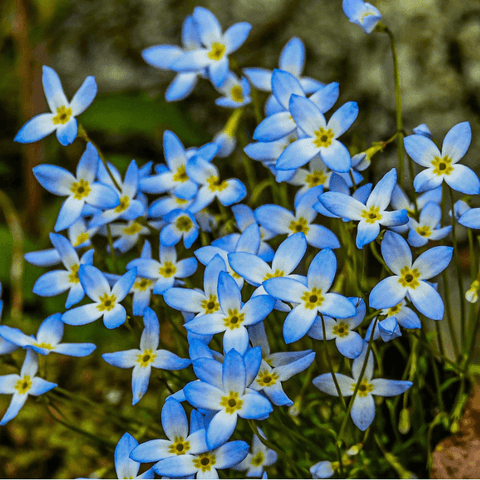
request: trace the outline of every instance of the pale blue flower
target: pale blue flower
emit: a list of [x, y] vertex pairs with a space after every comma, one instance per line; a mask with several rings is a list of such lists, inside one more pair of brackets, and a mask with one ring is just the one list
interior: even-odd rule
[[9, 407], [0, 422], [0, 426], [4, 425], [16, 416], [26, 401], [29, 395], [38, 396], [58, 386], [57, 385], [35, 376], [38, 370], [38, 354], [32, 349], [27, 349], [26, 356], [20, 374], [12, 374], [0, 376], [0, 394], [13, 394]]
[[353, 304], [344, 296], [334, 293], [328, 293], [333, 283], [337, 267], [336, 257], [330, 249], [326, 248], [322, 250], [315, 256], [310, 265], [307, 273], [307, 277], [303, 282], [290, 278], [277, 277], [266, 280], [263, 285], [267, 293], [276, 298], [296, 305], [287, 316], [283, 328], [283, 335], [286, 343], [292, 343], [302, 338], [308, 331], [319, 313], [340, 319], [352, 317], [357, 313]]
[[126, 312], [124, 307], [120, 303], [129, 292], [136, 278], [136, 268], [132, 268], [119, 279], [111, 289], [108, 282], [104, 274], [98, 269], [91, 265], [81, 265], [78, 272], [79, 279], [86, 293], [95, 303], [77, 307], [64, 313], [62, 317], [62, 321], [70, 325], [84, 325], [92, 322], [103, 316], [104, 325], [110, 329], [116, 328], [124, 323], [126, 319]]
[[127, 432], [120, 439], [115, 449], [114, 457], [116, 474], [118, 479], [154, 479], [154, 472], [152, 468], [149, 469], [142, 474], [138, 475], [140, 464], [130, 458], [130, 454], [134, 448], [138, 445], [138, 441], [131, 435]]
[[453, 189], [465, 194], [480, 194], [480, 182], [476, 174], [468, 167], [457, 163], [466, 153], [471, 142], [471, 128], [469, 122], [463, 122], [452, 127], [445, 137], [441, 152], [432, 140], [423, 135], [412, 135], [405, 138], [404, 142], [406, 151], [415, 162], [426, 168], [415, 177], [414, 184], [416, 192], [422, 192], [436, 188], [444, 181]]
[[393, 232], [387, 231], [381, 245], [382, 256], [387, 266], [395, 274], [380, 281], [372, 290], [369, 297], [370, 307], [384, 309], [392, 307], [398, 304], [406, 297], [410, 300], [417, 309], [425, 316], [434, 320], [441, 320], [444, 312], [443, 300], [433, 286], [425, 281], [441, 273], [448, 265], [453, 255], [453, 248], [442, 246], [432, 248], [423, 253], [412, 264], [412, 254], [406, 241], [399, 235]]
[[374, 29], [380, 20], [381, 18], [381, 12], [369, 3], [366, 3], [362, 0], [343, 0], [342, 6], [345, 14], [351, 22], [362, 27], [366, 34], [370, 34]]
[[170, 69], [181, 72], [191, 72], [206, 68], [210, 79], [216, 88], [221, 86], [227, 75], [229, 66], [228, 55], [237, 50], [245, 41], [251, 29], [251, 25], [245, 22], [237, 23], [232, 26], [223, 34], [219, 23], [215, 16], [208, 10], [202, 7], [195, 7], [193, 15], [193, 18], [197, 26], [197, 31], [204, 48], [199, 48], [192, 51], [184, 52], [170, 64]]
[[91, 354], [97, 347], [91, 343], [60, 343], [63, 336], [64, 328], [64, 324], [61, 320], [61, 314], [57, 313], [50, 316], [43, 321], [39, 327], [36, 338], [25, 334], [18, 329], [5, 326], [0, 326], [0, 336], [6, 340], [16, 345], [26, 348], [30, 348], [43, 355], [47, 355], [52, 352], [70, 356], [81, 357]]
[[60, 79], [55, 71], [51, 68], [47, 66], [43, 66], [42, 82], [47, 102], [52, 113], [42, 114], [36, 116], [26, 123], [17, 134], [14, 140], [21, 143], [28, 143], [35, 142], [45, 137], [55, 130], [58, 139], [61, 144], [65, 146], [71, 144], [76, 138], [78, 129], [77, 122], [75, 117], [81, 114], [92, 102], [97, 92], [97, 86], [93, 76], [88, 76], [74, 96], [71, 102], [68, 102], [63, 90]]
[[144, 312], [144, 322], [145, 326], [140, 341], [140, 348], [117, 352], [103, 354], [102, 357], [107, 363], [120, 368], [133, 368], [132, 377], [132, 404], [136, 405], [147, 391], [152, 367], [153, 368], [168, 370], [180, 370], [190, 365], [191, 361], [188, 359], [183, 359], [168, 350], [158, 349], [160, 334], [160, 328], [157, 316], [151, 308], [146, 308]]
[[[360, 430], [364, 431], [370, 426], [374, 419], [375, 413], [375, 402], [372, 395], [385, 396], [395, 396], [405, 392], [412, 386], [412, 382], [408, 381], [404, 381], [381, 379], [372, 379], [374, 365], [372, 352], [370, 352], [365, 371], [360, 383], [351, 411], [351, 417], [354, 423]], [[353, 395], [355, 389], [358, 382], [365, 359], [368, 344], [365, 341], [363, 351], [353, 362], [352, 369], [353, 378], [337, 373], [335, 376], [341, 392], [344, 397]], [[339, 396], [331, 373], [327, 373], [319, 376], [314, 379], [312, 383], [320, 390], [330, 395]]]

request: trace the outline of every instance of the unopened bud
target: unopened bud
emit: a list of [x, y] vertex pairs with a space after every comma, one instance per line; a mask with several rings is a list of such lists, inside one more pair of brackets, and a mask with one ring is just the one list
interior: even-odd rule
[[478, 295], [480, 287], [480, 282], [476, 279], [471, 285], [469, 290], [465, 293], [465, 297], [468, 302], [471, 303], [476, 303], [478, 300]]
[[400, 412], [400, 415], [398, 427], [399, 432], [403, 435], [406, 435], [410, 430], [411, 426], [409, 410], [407, 408], [403, 408]]

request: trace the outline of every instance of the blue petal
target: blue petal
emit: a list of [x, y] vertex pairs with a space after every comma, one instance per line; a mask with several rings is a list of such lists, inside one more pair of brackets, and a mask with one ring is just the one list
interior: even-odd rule
[[177, 101], [185, 99], [193, 90], [197, 82], [198, 76], [197, 72], [182, 72], [177, 74], [175, 78], [171, 83], [167, 89], [165, 94], [165, 98], [167, 102]]
[[57, 126], [53, 122], [54, 114], [40, 114], [28, 121], [19, 131], [13, 140], [20, 143], [30, 143], [35, 142], [45, 137], [56, 130]]
[[83, 83], [79, 89], [75, 94], [70, 104], [70, 108], [72, 109], [72, 114], [74, 117], [80, 114], [88, 108], [93, 101], [96, 95], [97, 91], [97, 85], [94, 76], [88, 76]]
[[165, 70], [169, 70], [171, 65], [173, 61], [181, 55], [183, 51], [180, 47], [173, 45], [156, 45], [143, 50], [141, 54], [144, 60], [150, 65], [156, 68]]
[[288, 72], [297, 77], [303, 72], [305, 60], [305, 47], [301, 39], [297, 37], [292, 37], [283, 48], [279, 60], [279, 68]]

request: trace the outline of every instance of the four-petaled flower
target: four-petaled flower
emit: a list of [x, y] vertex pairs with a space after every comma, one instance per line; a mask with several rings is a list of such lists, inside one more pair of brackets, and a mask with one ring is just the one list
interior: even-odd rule
[[62, 145], [66, 146], [72, 143], [76, 138], [78, 129], [77, 122], [75, 117], [81, 114], [92, 102], [97, 92], [97, 86], [93, 76], [87, 77], [80, 88], [74, 96], [71, 102], [68, 102], [63, 90], [60, 79], [55, 71], [51, 68], [47, 66], [43, 66], [43, 72], [42, 79], [44, 91], [50, 109], [52, 113], [41, 114], [34, 117], [23, 126], [17, 134], [14, 140], [21, 143], [28, 143], [35, 142], [45, 137], [56, 130], [56, 134], [59, 141]]

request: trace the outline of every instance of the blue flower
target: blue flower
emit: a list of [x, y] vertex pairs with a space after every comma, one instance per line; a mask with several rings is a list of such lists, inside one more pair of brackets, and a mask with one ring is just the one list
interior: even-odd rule
[[184, 248], [190, 248], [197, 238], [199, 233], [199, 226], [193, 214], [188, 210], [175, 209], [164, 215], [163, 220], [169, 223], [161, 230], [160, 237], [160, 243], [168, 247], [172, 247], [178, 243], [183, 236]]
[[232, 441], [212, 450], [202, 453], [194, 455], [193, 454], [177, 455], [164, 459], [159, 462], [153, 467], [155, 472], [164, 478], [191, 478], [195, 475], [199, 478], [218, 478], [217, 469], [223, 469], [232, 467], [242, 461], [246, 456], [249, 450], [248, 444], [243, 441]]
[[315, 358], [315, 353], [310, 350], [291, 352], [283, 352], [271, 353], [263, 321], [248, 328], [251, 342], [253, 346], [260, 346], [262, 349], [262, 361], [258, 373], [250, 387], [255, 390], [263, 392], [275, 406], [292, 406], [294, 403], [285, 393], [282, 386], [282, 382], [286, 381], [296, 374], [305, 370], [311, 365]]
[[426, 245], [429, 240], [435, 241], [446, 237], [453, 228], [450, 226], [438, 228], [441, 218], [441, 208], [436, 202], [428, 202], [421, 211], [418, 223], [414, 218], [409, 218], [409, 228], [408, 243], [414, 247], [420, 247]]
[[[272, 75], [272, 89], [274, 97], [280, 106], [280, 110], [267, 117], [256, 127], [253, 138], [262, 142], [270, 142], [281, 138], [295, 131], [298, 127], [302, 128], [300, 124], [296, 121], [292, 109], [292, 105], [291, 101], [294, 96], [305, 98], [305, 93], [299, 81], [291, 74], [285, 71], [275, 69]], [[335, 82], [328, 85], [320, 87], [309, 99], [315, 106], [319, 110], [322, 115], [332, 107], [338, 98], [339, 92], [339, 84]]]
[[159, 253], [160, 262], [150, 258], [139, 258], [132, 261], [127, 265], [127, 269], [137, 268], [137, 275], [154, 281], [153, 294], [161, 294], [169, 288], [173, 287], [176, 279], [189, 277], [197, 270], [197, 260], [192, 257], [177, 261], [177, 253], [175, 247], [168, 247], [161, 244]]
[[[142, 56], [145, 61], [152, 66], [164, 70], [171, 70], [172, 63], [186, 51], [196, 50], [201, 48], [201, 44], [196, 25], [192, 15], [190, 15], [185, 18], [182, 28], [182, 39], [183, 49], [173, 45], [158, 45], [150, 47], [142, 51]], [[181, 100], [187, 97], [191, 93], [197, 82], [198, 77], [203, 75], [204, 69], [201, 68], [197, 70], [178, 73], [175, 78], [169, 86], [165, 94], [165, 98], [168, 102]]]
[[257, 208], [254, 213], [257, 220], [263, 227], [274, 233], [291, 235], [300, 232], [304, 233], [309, 244], [317, 248], [339, 248], [340, 244], [335, 234], [322, 225], [312, 224], [317, 214], [313, 207], [317, 201], [318, 195], [324, 191], [321, 185], [311, 189], [301, 197], [295, 207], [295, 215], [285, 208], [278, 205], [263, 205]]
[[114, 455], [115, 465], [115, 469], [118, 479], [124, 479], [128, 478], [135, 479], [154, 479], [154, 472], [152, 468], [149, 469], [142, 474], [138, 475], [140, 464], [130, 458], [130, 454], [134, 448], [138, 446], [138, 441], [131, 435], [127, 431], [121, 438], [116, 446]]
[[227, 206], [237, 203], [244, 199], [247, 193], [245, 185], [238, 179], [231, 179], [220, 181], [218, 169], [212, 164], [203, 159], [199, 156], [195, 156], [188, 161], [186, 171], [189, 177], [195, 182], [201, 186], [195, 199], [188, 209], [195, 214], [206, 207], [217, 197], [222, 205]]
[[[238, 204], [231, 207], [232, 212], [234, 215], [238, 229], [243, 232], [251, 225], [257, 221], [251, 208], [243, 204]], [[273, 249], [266, 241], [275, 236], [276, 235], [260, 225], [260, 234], [261, 240], [258, 255], [263, 261], [271, 261], [274, 255]], [[220, 248], [228, 252], [235, 252], [239, 240], [241, 235], [237, 233], [233, 233], [219, 238], [212, 242], [212, 245]]]
[[264, 319], [272, 310], [276, 300], [267, 295], [261, 295], [250, 299], [249, 301], [242, 305], [240, 289], [232, 277], [227, 272], [220, 272], [218, 282], [218, 297], [220, 308], [217, 312], [211, 313], [197, 317], [185, 324], [185, 328], [189, 331], [198, 334], [207, 335], [224, 332], [223, 341], [224, 351], [227, 352], [234, 349], [243, 355], [246, 351], [248, 347], [249, 338], [246, 326], [253, 325]]
[[303, 337], [311, 327], [318, 313], [336, 318], [348, 318], [354, 316], [356, 312], [354, 305], [346, 298], [338, 294], [328, 292], [333, 283], [337, 266], [336, 258], [333, 252], [328, 248], [321, 251], [315, 256], [310, 265], [304, 282], [290, 278], [272, 278], [265, 281], [263, 285], [267, 293], [276, 298], [296, 305], [287, 316], [283, 328], [283, 334], [286, 343], [292, 343]]
[[441, 320], [444, 312], [444, 306], [441, 297], [432, 285], [425, 281], [437, 275], [447, 267], [453, 255], [453, 248], [441, 246], [432, 248], [422, 254], [412, 263], [412, 254], [406, 241], [396, 233], [387, 231], [381, 245], [382, 256], [386, 264], [395, 275], [386, 278], [379, 282], [370, 293], [369, 302], [371, 307], [384, 309], [392, 307], [398, 304], [406, 297], [410, 300], [417, 309], [425, 316], [434, 320]]
[[166, 400], [162, 409], [161, 416], [161, 423], [167, 439], [156, 439], [145, 442], [133, 449], [130, 454], [130, 458], [141, 463], [156, 462], [168, 457], [184, 455], [193, 455], [204, 452], [208, 450], [206, 443], [206, 433], [204, 427], [195, 420], [199, 415], [198, 411], [192, 409], [191, 420], [190, 435], [187, 416], [183, 407], [177, 400], [170, 398]]
[[333, 171], [341, 173], [348, 172], [351, 167], [351, 158], [347, 148], [337, 140], [354, 122], [358, 114], [358, 107], [356, 102], [347, 102], [335, 112], [327, 123], [323, 114], [316, 104], [311, 100], [297, 95], [292, 95], [290, 99], [289, 110], [297, 126], [305, 133], [306, 137], [297, 140], [287, 147], [276, 163], [275, 168], [281, 170], [295, 169], [304, 165], [319, 153], [327, 166]]
[[26, 401], [29, 395], [38, 396], [58, 386], [57, 385], [35, 376], [38, 369], [38, 355], [33, 349], [27, 349], [26, 356], [20, 374], [12, 374], [0, 376], [0, 394], [13, 394], [10, 404], [8, 408], [0, 422], [0, 426], [5, 424], [16, 416]]
[[43, 66], [43, 70], [42, 81], [45, 94], [51, 113], [37, 115], [25, 124], [17, 134], [14, 140], [21, 143], [30, 143], [35, 142], [45, 137], [56, 130], [56, 134], [59, 141], [64, 147], [70, 144], [76, 139], [78, 129], [75, 117], [81, 114], [92, 102], [97, 92], [97, 86], [93, 76], [88, 76], [69, 104], [65, 95], [59, 78], [56, 72], [51, 68], [47, 66]]
[[[351, 417], [354, 423], [360, 430], [364, 431], [372, 424], [375, 414], [375, 402], [372, 395], [385, 396], [395, 396], [405, 392], [413, 383], [409, 381], [402, 381], [382, 379], [378, 378], [372, 380], [374, 366], [373, 357], [370, 351], [365, 371], [360, 383], [351, 411]], [[351, 396], [356, 388], [365, 359], [368, 344], [365, 341], [363, 351], [353, 362], [352, 369], [353, 378], [337, 373], [335, 376], [343, 396]], [[320, 390], [330, 395], [339, 396], [331, 373], [327, 373], [319, 376], [314, 379], [312, 383]]]
[[[335, 339], [336, 346], [341, 354], [348, 358], [352, 359], [358, 357], [362, 351], [363, 347], [363, 338], [357, 333], [352, 330], [360, 325], [365, 317], [366, 309], [365, 301], [357, 297], [349, 297], [350, 302], [356, 307], [356, 314], [352, 317], [338, 321], [328, 316], [323, 316], [323, 321], [325, 325], [326, 340]], [[324, 340], [322, 321], [322, 317], [317, 317], [307, 333], [311, 337], [318, 340]]]
[[121, 177], [116, 167], [109, 163], [108, 166], [120, 189], [118, 190], [102, 162], [99, 163], [98, 172], [98, 177], [101, 182], [109, 186], [116, 191], [120, 199], [120, 203], [117, 207], [109, 209], [94, 215], [89, 225], [90, 228], [102, 226], [117, 219], [131, 220], [135, 219], [144, 214], [146, 209], [144, 204], [139, 200], [135, 198], [138, 192], [139, 172], [136, 162], [133, 159], [130, 163], [126, 173], [124, 182], [122, 182]]
[[454, 190], [467, 194], [480, 194], [480, 182], [477, 176], [470, 168], [457, 163], [465, 154], [471, 142], [471, 130], [469, 122], [463, 122], [452, 127], [445, 137], [441, 153], [433, 141], [424, 135], [412, 135], [405, 138], [404, 142], [406, 151], [415, 162], [426, 168], [415, 177], [414, 185], [416, 192], [422, 192], [436, 188], [444, 181]]
[[250, 91], [250, 85], [245, 77], [243, 77], [239, 80], [233, 72], [229, 72], [221, 86], [217, 88], [224, 96], [215, 100], [216, 105], [229, 108], [238, 108], [246, 105], [251, 102]]
[[[316, 80], [309, 77], [300, 77], [304, 70], [305, 60], [305, 47], [301, 39], [297, 37], [292, 37], [283, 48], [279, 60], [279, 69], [287, 72], [294, 76], [299, 82], [304, 91], [308, 94], [317, 91], [323, 84]], [[270, 92], [272, 91], [272, 71], [262, 68], [244, 68], [243, 72], [247, 77], [252, 85], [259, 90]], [[269, 116], [282, 110], [282, 106], [278, 102], [272, 94], [267, 100], [265, 107], [266, 113]]]
[[208, 10], [202, 7], [195, 7], [193, 15], [194, 20], [197, 26], [198, 35], [204, 47], [185, 52], [169, 65], [171, 69], [182, 72], [187, 71], [197, 71], [200, 69], [207, 68], [209, 77], [213, 84], [217, 87], [221, 86], [227, 76], [229, 64], [228, 59], [228, 55], [238, 49], [245, 41], [251, 29], [251, 25], [245, 22], [238, 23], [231, 26], [223, 35], [219, 23], [215, 16]]
[[226, 270], [226, 266], [224, 261], [219, 255], [215, 255], [206, 266], [204, 274], [204, 292], [198, 289], [180, 288], [173, 287], [166, 290], [163, 295], [166, 303], [171, 307], [179, 311], [186, 312], [191, 312], [200, 315], [205, 315], [218, 312], [220, 309], [220, 304], [218, 301], [218, 281], [219, 273]]
[[97, 208], [113, 208], [118, 206], [120, 201], [116, 192], [108, 186], [94, 181], [96, 176], [100, 159], [94, 146], [89, 142], [77, 166], [76, 177], [66, 170], [58, 166], [45, 164], [34, 167], [33, 172], [36, 178], [43, 187], [51, 193], [62, 196], [68, 196], [61, 209], [55, 225], [55, 232], [60, 231], [69, 227], [81, 217], [83, 206], [87, 203]]
[[[217, 246], [209, 245], [196, 250], [195, 255], [202, 264], [206, 265], [218, 254], [224, 261], [227, 268], [227, 272], [234, 278], [239, 288], [243, 288], [244, 279], [231, 268], [228, 259], [229, 252]], [[235, 246], [235, 252], [247, 252], [255, 255], [258, 254], [260, 246], [260, 230], [257, 223], [252, 223], [241, 234]]]
[[168, 168], [159, 174], [147, 177], [140, 180], [140, 188], [143, 192], [150, 193], [159, 193], [172, 192], [178, 197], [182, 199], [190, 200], [197, 194], [198, 188], [198, 184], [192, 181], [189, 177], [186, 171], [186, 166], [188, 159], [185, 149], [180, 140], [173, 132], [167, 130], [164, 133], [163, 141], [164, 153]]
[[68, 308], [82, 300], [84, 296], [84, 290], [80, 282], [78, 274], [81, 265], [92, 265], [94, 249], [89, 250], [79, 259], [78, 255], [71, 243], [64, 237], [58, 234], [50, 233], [50, 239], [56, 250], [61, 261], [67, 270], [56, 270], [48, 272], [39, 277], [33, 288], [34, 293], [41, 296], [55, 296], [69, 289], [69, 293], [64, 307]]
[[366, 3], [362, 0], [343, 0], [342, 6], [345, 14], [351, 22], [362, 27], [366, 34], [370, 34], [374, 29], [381, 18], [381, 14], [375, 7], [368, 3]]
[[[273, 465], [277, 460], [278, 455], [275, 451], [268, 448], [261, 442], [257, 435], [253, 434], [253, 438], [251, 452], [249, 452], [245, 459], [237, 465], [233, 466], [234, 470], [242, 471], [246, 471], [246, 478], [254, 477], [261, 478], [264, 472], [265, 467]], [[260, 434], [264, 437], [263, 431], [259, 429]]]
[[339, 216], [353, 220], [359, 221], [356, 242], [358, 248], [363, 248], [363, 246], [375, 240], [380, 232], [380, 225], [389, 226], [401, 225], [408, 222], [408, 218], [406, 210], [402, 210], [390, 212], [386, 210], [390, 202], [392, 192], [397, 178], [395, 169], [392, 169], [380, 180], [372, 191], [367, 200], [365, 205], [352, 197], [338, 192], [328, 192], [321, 195], [319, 200], [327, 210]]
[[[339, 467], [333, 463], [329, 461], [321, 461], [309, 468], [313, 479], [330, 478], [334, 475], [335, 471], [334, 467]], [[339, 462], [334, 462], [337, 463]]]
[[124, 307], [120, 303], [129, 292], [136, 278], [136, 268], [131, 269], [121, 277], [111, 289], [108, 281], [102, 272], [92, 265], [81, 265], [78, 273], [80, 281], [86, 293], [95, 303], [81, 306], [67, 311], [62, 315], [62, 321], [70, 325], [84, 325], [92, 322], [103, 316], [105, 326], [110, 329], [116, 328], [124, 323], [126, 319], [126, 312]]
[[244, 357], [233, 349], [226, 353], [221, 371], [209, 369], [213, 361], [207, 358], [200, 358], [194, 362], [194, 370], [200, 369], [208, 372], [212, 383], [208, 383], [202, 380], [191, 382], [184, 387], [184, 394], [189, 403], [196, 408], [211, 410], [217, 412], [213, 417], [207, 427], [207, 444], [210, 449], [216, 448], [228, 441], [235, 429], [239, 417], [247, 419], [262, 419], [267, 418], [273, 409], [269, 401], [264, 397], [253, 390], [247, 388], [247, 370]]
[[57, 313], [50, 316], [43, 321], [38, 330], [36, 338], [26, 335], [18, 329], [5, 326], [0, 326], [0, 336], [6, 340], [16, 345], [26, 348], [30, 348], [43, 355], [47, 355], [52, 352], [70, 356], [81, 357], [91, 354], [96, 348], [95, 344], [87, 343], [60, 343], [63, 336], [64, 328], [64, 324], [61, 320], [61, 314]]
[[120, 368], [133, 368], [132, 379], [132, 383], [133, 405], [139, 402], [147, 390], [151, 372], [151, 368], [170, 370], [180, 370], [190, 365], [191, 361], [188, 359], [183, 359], [167, 350], [158, 349], [160, 330], [158, 319], [152, 309], [146, 308], [144, 312], [144, 322], [145, 326], [140, 341], [140, 349], [134, 349], [112, 353], [103, 354], [102, 357], [107, 363]]

